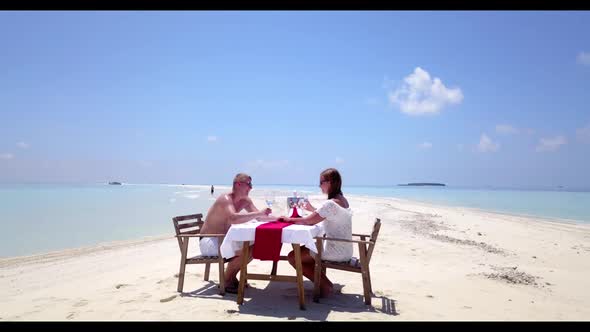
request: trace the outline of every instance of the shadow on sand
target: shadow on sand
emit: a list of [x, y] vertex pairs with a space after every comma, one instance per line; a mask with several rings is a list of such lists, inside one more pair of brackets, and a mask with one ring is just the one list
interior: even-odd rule
[[[260, 282], [252, 285], [245, 290], [244, 302], [236, 311], [228, 310], [228, 314], [238, 312], [244, 314], [289, 319], [302, 318], [321, 321], [326, 320], [330, 312], [364, 313], [366, 312], [398, 316], [395, 305], [395, 301], [383, 296], [379, 297], [373, 296], [372, 302], [373, 306], [365, 305], [361, 294], [343, 294], [339, 291], [327, 298], [321, 298], [319, 304], [312, 301], [313, 282], [304, 281], [306, 310], [299, 310], [297, 291], [295, 284], [282, 282]], [[210, 281], [206, 285], [194, 291], [181, 293], [181, 297], [195, 297], [236, 302], [237, 295], [227, 293], [222, 298], [218, 292], [218, 285]], [[343, 285], [335, 284], [335, 289], [341, 289]], [[381, 307], [377, 307], [380, 299]], [[265, 285], [265, 288], [256, 288]]]

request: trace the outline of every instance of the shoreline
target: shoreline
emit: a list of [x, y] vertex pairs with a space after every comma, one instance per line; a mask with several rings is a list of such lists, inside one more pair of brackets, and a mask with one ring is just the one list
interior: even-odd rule
[[[463, 205], [455, 205], [447, 203], [442, 203], [402, 198], [393, 196], [378, 196], [363, 194], [346, 194], [346, 196], [356, 196], [368, 198], [378, 198], [393, 199], [410, 203], [418, 203], [443, 208], [459, 208], [478, 212], [500, 214], [517, 217], [535, 219], [539, 219], [543, 222], [548, 222], [573, 225], [590, 225], [590, 220], [586, 220], [566, 218], [529, 214], [482, 208], [465, 206]], [[289, 195], [293, 190], [283, 187], [278, 188], [261, 188], [257, 190], [263, 191], [266, 190], [284, 192]], [[206, 189], [210, 188], [210, 186], [204, 185], [194, 185], [168, 185], [171, 186], [187, 187], [191, 188]], [[225, 190], [230, 190], [231, 186], [221, 186], [220, 184], [219, 188]], [[551, 192], [553, 191], [538, 190], [534, 190], [534, 192]], [[519, 191], [516, 189], [503, 189], [501, 190], [514, 191]], [[469, 188], [466, 190], [479, 190]], [[356, 186], [359, 187], [371, 187], [369, 186]], [[530, 191], [524, 189], [522, 191]], [[269, 186], [276, 186], [274, 185], [266, 185]]]
[[[69, 258], [81, 255], [122, 248], [132, 247], [148, 243], [174, 238], [173, 230], [168, 234], [161, 234], [150, 236], [136, 237], [128, 239], [115, 241], [108, 241], [85, 246], [67, 248], [27, 255], [0, 257], [0, 268], [20, 264], [30, 264]], [[527, 225], [531, 223], [541, 226], [555, 226], [569, 230], [590, 230], [590, 223], [578, 222], [574, 220], [524, 215], [502, 212], [485, 210], [477, 208], [438, 204], [427, 202], [394, 197], [386, 197], [354, 194], [350, 194], [346, 196], [355, 199], [384, 200], [402, 204], [418, 206], [425, 209], [446, 210], [457, 210], [470, 213], [488, 215], [493, 218], [502, 216], [512, 218], [509, 222], [523, 224]], [[198, 189], [205, 188], [210, 188], [210, 186], [198, 185], [165, 185], [174, 187], [178, 186]], [[250, 198], [262, 200], [264, 195], [264, 191], [269, 189], [261, 189], [259, 193], [251, 194]], [[290, 194], [290, 190], [277, 189], [277, 191], [286, 195]], [[322, 195], [310, 195], [310, 199], [313, 197], [317, 198]], [[220, 189], [229, 190], [230, 187], [220, 187]], [[263, 202], [261, 200], [258, 205], [263, 206]], [[206, 214], [206, 211], [194, 213], [201, 213]]]
[[[380, 217], [382, 225], [370, 265], [373, 291], [372, 308], [368, 310], [362, 298], [363, 290], [359, 274], [331, 270], [328, 274], [336, 286], [336, 293], [318, 303], [311, 301], [313, 283], [304, 279], [306, 310], [300, 311], [297, 305], [297, 289], [291, 283], [251, 281], [243, 305], [237, 305], [235, 294], [220, 296], [217, 289], [218, 273], [213, 266], [209, 281], [204, 280], [204, 265], [188, 266], [183, 293], [177, 293], [180, 249], [173, 235], [157, 236], [0, 260], [0, 321], [106, 321], [169, 320], [224, 321], [273, 320], [334, 321], [405, 320], [409, 321], [482, 320], [590, 320], [590, 293], [579, 291], [590, 288], [590, 227], [543, 221], [529, 218], [397, 199], [358, 195], [347, 195], [353, 210], [353, 233], [370, 234], [375, 217]], [[247, 269], [259, 273], [270, 273], [272, 263], [253, 259]], [[294, 269], [287, 263], [281, 262], [277, 273], [291, 275]], [[264, 204], [264, 190], [251, 196], [255, 204]], [[189, 256], [200, 253], [196, 240], [189, 243]], [[321, 195], [309, 195], [314, 206], [326, 198]], [[281, 255], [287, 255], [292, 246], [282, 246]], [[277, 193], [276, 198], [282, 201], [283, 197]], [[353, 256], [359, 257], [357, 247]]]
[[93, 245], [69, 248], [28, 255], [18, 256], [12, 256], [0, 258], [0, 268], [19, 266], [25, 264], [48, 263], [61, 260], [95, 253], [124, 248], [129, 248], [143, 245], [148, 243], [157, 242], [176, 237], [173, 235], [158, 235], [156, 236], [149, 236], [117, 241], [111, 241], [103, 242]]
[[419, 204], [425, 207], [431, 207], [447, 209], [448, 208], [462, 209], [467, 211], [490, 214], [503, 215], [505, 216], [529, 219], [535, 219], [535, 222], [548, 223], [559, 225], [566, 225], [575, 226], [590, 227], [590, 221], [585, 221], [573, 219], [549, 217], [536, 215], [530, 215], [494, 210], [489, 210], [481, 208], [469, 207], [457, 205], [448, 205], [417, 200], [413, 200], [395, 197], [377, 196], [353, 194], [346, 195], [372, 199], [374, 198], [391, 199], [404, 203], [415, 204]]

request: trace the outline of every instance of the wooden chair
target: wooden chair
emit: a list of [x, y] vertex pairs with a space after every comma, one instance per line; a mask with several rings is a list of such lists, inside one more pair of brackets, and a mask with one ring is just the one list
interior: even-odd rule
[[[381, 224], [380, 218], [376, 218], [371, 235], [359, 234], [353, 234], [353, 240], [342, 239], [322, 237], [316, 237], [316, 244], [318, 252], [315, 258], [314, 281], [314, 289], [313, 298], [314, 302], [319, 302], [320, 288], [320, 282], [321, 272], [326, 273], [327, 268], [359, 273], [362, 275], [365, 304], [371, 305], [372, 287], [369, 266], [370, 261], [377, 239]], [[324, 240], [358, 243], [360, 259], [353, 265], [351, 261], [345, 262], [334, 262], [321, 259]], [[361, 240], [355, 240], [354, 237], [359, 237]]]
[[[202, 221], [202, 214], [194, 214], [192, 215], [177, 216], [173, 218], [176, 235], [181, 253], [180, 267], [178, 285], [177, 291], [182, 293], [183, 289], [185, 270], [187, 264], [205, 264], [205, 269], [204, 280], [209, 281], [210, 264], [218, 263], [220, 295], [225, 295], [225, 288], [224, 267], [226, 260], [222, 258], [220, 251], [220, 247], [225, 235], [223, 234], [206, 234], [200, 233], [204, 221]], [[214, 237], [218, 238], [218, 256], [204, 256], [200, 255], [188, 258], [188, 251], [189, 239], [195, 237]], [[189, 222], [196, 219], [196, 222]]]

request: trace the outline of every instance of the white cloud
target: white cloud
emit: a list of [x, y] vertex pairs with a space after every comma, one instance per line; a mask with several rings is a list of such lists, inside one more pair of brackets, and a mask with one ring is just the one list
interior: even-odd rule
[[207, 139], [208, 142], [216, 142], [218, 138], [216, 137], [218, 136], [208, 136]]
[[540, 138], [539, 143], [536, 148], [537, 153], [538, 152], [551, 151], [556, 151], [561, 145], [565, 145], [567, 143], [567, 139], [565, 137], [561, 136], [554, 136], [556, 137], [544, 138]]
[[18, 142], [17, 145], [16, 143], [17, 147], [24, 149], [26, 149], [30, 147], [30, 144], [26, 143], [21, 141], [22, 142]]
[[583, 65], [590, 66], [590, 52], [580, 52], [577, 56], [577, 63]]
[[480, 141], [477, 147], [477, 150], [484, 153], [487, 152], [495, 152], [500, 149], [500, 144], [491, 140], [484, 132], [480, 137]]
[[418, 147], [422, 149], [429, 149], [433, 147], [432, 143], [428, 142], [424, 142], [418, 145]]
[[582, 128], [576, 130], [576, 135], [579, 141], [586, 143], [590, 143], [590, 124], [588, 124], [588, 125]]
[[535, 131], [534, 129], [529, 128], [525, 128], [524, 131], [527, 135], [534, 135]]
[[413, 73], [404, 78], [404, 82], [401, 87], [389, 93], [389, 99], [391, 103], [398, 105], [403, 113], [413, 115], [436, 114], [440, 112], [445, 106], [452, 104], [459, 104], [463, 99], [463, 95], [460, 88], [447, 88], [438, 77], [432, 78], [428, 72], [417, 66]]
[[344, 163], [344, 159], [343, 159], [340, 157], [336, 157], [335, 159], [335, 163], [337, 164], [341, 164]]
[[496, 132], [500, 134], [517, 134], [519, 133], [519, 129], [507, 124], [498, 124], [500, 125], [496, 125]]
[[0, 160], [9, 160], [14, 158], [14, 155], [10, 153], [3, 153], [1, 154], [0, 155]]

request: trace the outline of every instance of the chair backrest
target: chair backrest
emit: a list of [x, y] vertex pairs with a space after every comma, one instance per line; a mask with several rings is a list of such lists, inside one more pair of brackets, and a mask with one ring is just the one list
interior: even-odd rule
[[[183, 234], [199, 234], [204, 223], [202, 219], [203, 215], [200, 213], [198, 214], [179, 216], [172, 218], [175, 230], [177, 236]], [[179, 247], [182, 253], [182, 239], [179, 237], [177, 237]]]
[[370, 244], [367, 253], [367, 261], [370, 262], [371, 258], [377, 239], [381, 225], [381, 220], [377, 217], [374, 223], [370, 241], [374, 244]]

